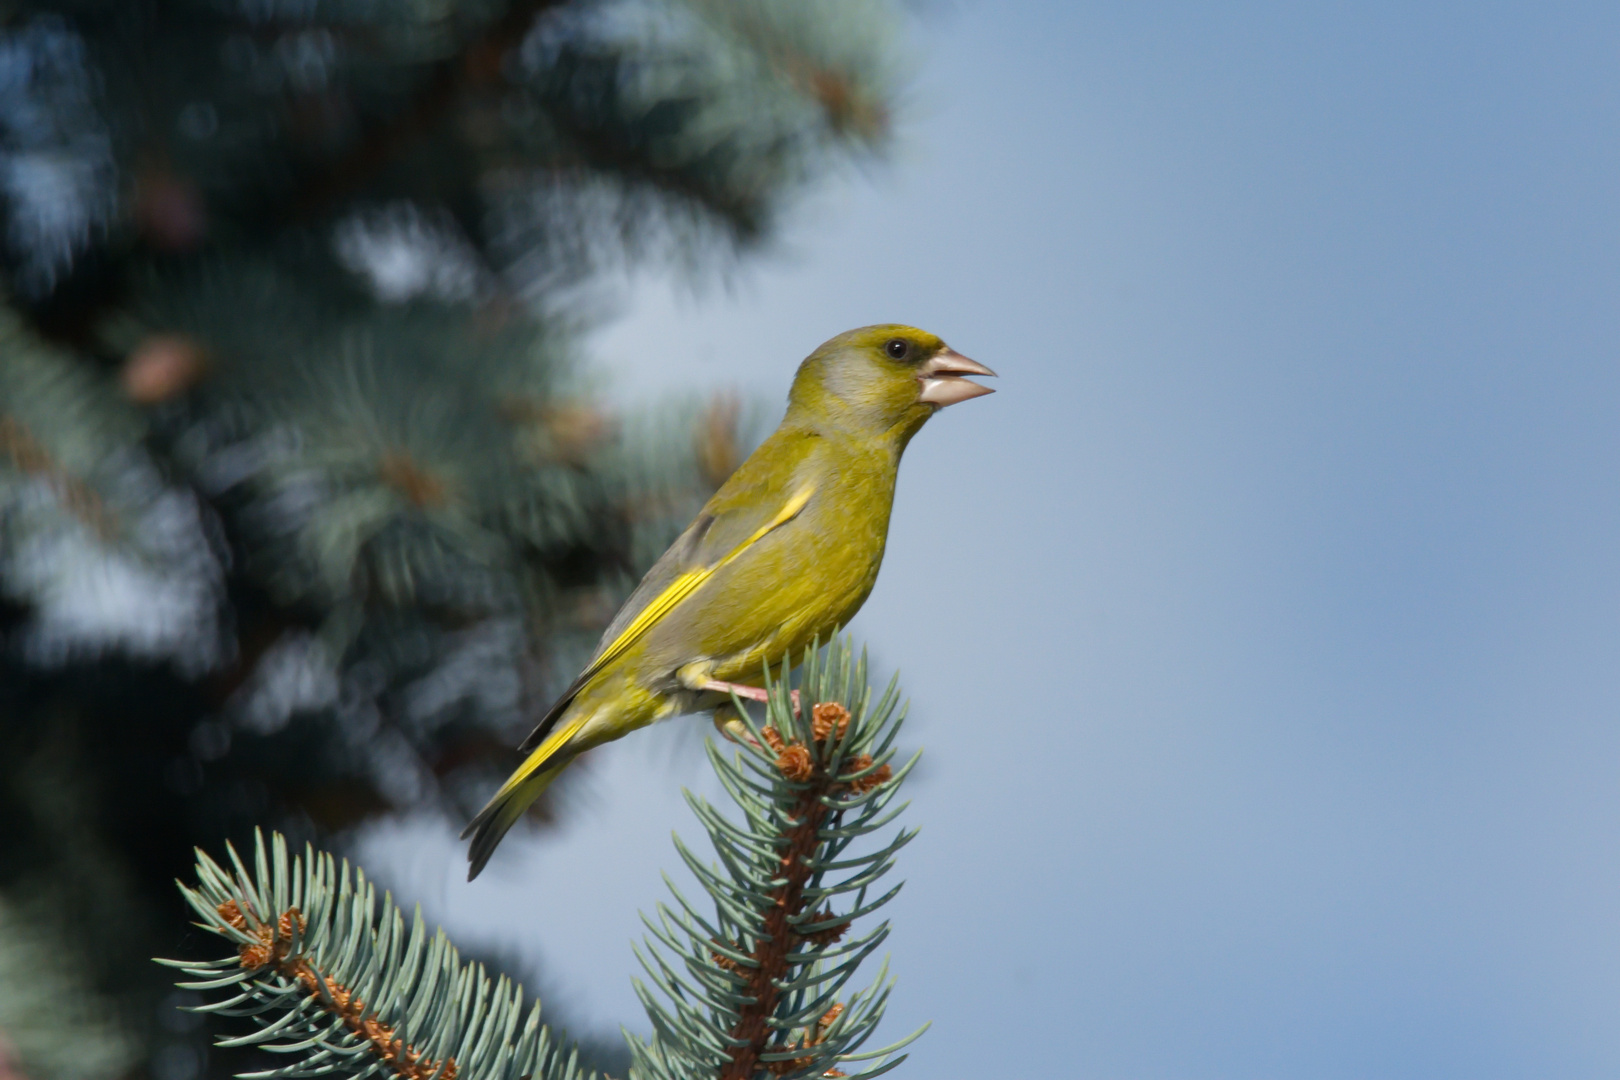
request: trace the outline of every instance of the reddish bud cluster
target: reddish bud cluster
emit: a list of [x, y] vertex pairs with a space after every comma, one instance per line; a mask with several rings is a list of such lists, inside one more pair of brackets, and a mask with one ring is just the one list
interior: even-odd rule
[[841, 1003], [836, 1003], [817, 1021], [816, 1032], [817, 1042], [824, 1041], [827, 1031], [845, 1010], [845, 1006]]
[[[811, 1048], [824, 1042], [830, 1028], [846, 1008], [842, 1003], [835, 1003], [816, 1023], [813, 1031], [807, 1033], [804, 1039], [796, 1043], [783, 1044], [771, 1048], [771, 1053]], [[814, 1058], [807, 1056], [792, 1059], [763, 1062], [763, 1067], [774, 1075], [785, 1075], [805, 1068], [813, 1064]], [[835, 1068], [820, 1074], [825, 1077], [842, 1077], [846, 1074]]]
[[237, 929], [246, 930], [246, 921], [236, 900], [231, 900], [219, 905], [216, 909], [218, 913], [228, 924]]
[[[804, 745], [797, 741], [788, 743], [773, 726], [765, 726], [761, 733], [766, 743], [777, 755], [776, 766], [783, 776], [796, 783], [809, 782], [816, 774], [814, 759]], [[815, 704], [812, 710], [811, 733], [816, 742], [825, 743], [831, 740], [841, 740], [846, 736], [851, 717], [847, 708], [835, 701]], [[849, 771], [839, 778], [848, 791], [858, 795], [868, 792], [893, 778], [892, 768], [886, 764], [856, 779], [849, 779], [850, 774], [861, 773], [871, 768], [874, 760], [867, 753], [848, 759]]]
[[742, 448], [739, 444], [738, 423], [740, 412], [740, 399], [736, 393], [722, 393], [711, 400], [698, 424], [694, 439], [697, 460], [704, 480], [712, 488], [718, 488], [735, 470], [741, 459]]
[[209, 364], [208, 353], [198, 341], [184, 334], [153, 334], [142, 340], [126, 358], [119, 379], [126, 395], [138, 405], [153, 405], [175, 398], [200, 380], [207, 372]]
[[[429, 1080], [440, 1068], [440, 1062], [429, 1059], [395, 1036], [394, 1028], [368, 1015], [365, 1003], [346, 986], [321, 976], [304, 957], [288, 958], [295, 933], [302, 938], [308, 922], [295, 907], [279, 915], [274, 930], [263, 924], [254, 933], [257, 942], [238, 946], [243, 968], [254, 970], [274, 965], [278, 973], [294, 980], [329, 1012], [341, 1017], [350, 1031], [366, 1039], [375, 1055], [391, 1067], [395, 1075], [406, 1080]], [[248, 931], [249, 924], [238, 902], [230, 899], [215, 909], [227, 923], [238, 930]], [[452, 1059], [445, 1063], [441, 1080], [456, 1080], [458, 1064]], [[323, 1000], [323, 984], [329, 1000]]]
[[[296, 922], [296, 932], [302, 936], [308, 922], [296, 908], [290, 908], [278, 918], [275, 929], [262, 925], [254, 933], [256, 940], [253, 944], [243, 944], [238, 947], [241, 965], [245, 968], [255, 970], [271, 964], [280, 964], [290, 951]], [[237, 901], [232, 900], [219, 905], [216, 910], [229, 925], [244, 932], [249, 931], [249, 925]]]
[[[800, 932], [799, 937], [820, 946], [826, 946], [837, 942], [849, 929], [851, 924], [847, 919], [834, 925], [809, 933]], [[828, 907], [809, 918], [808, 923], [823, 923], [834, 917], [835, 913]]]
[[852, 779], [847, 778], [853, 774], [860, 773], [871, 768], [873, 761], [871, 755], [862, 753], [849, 760], [849, 771], [843, 778], [850, 791], [855, 794], [864, 794], [889, 781], [892, 777], [892, 769], [887, 763], [863, 776]]
[[450, 501], [450, 492], [443, 480], [401, 449], [383, 454], [378, 463], [377, 470], [379, 478], [417, 508], [422, 509], [439, 507]]
[[[837, 917], [830, 907], [804, 918], [805, 890], [811, 875], [810, 857], [820, 842], [819, 830], [830, 809], [829, 796], [866, 793], [893, 779], [893, 770], [886, 764], [875, 768], [871, 754], [859, 754], [844, 760], [844, 772], [830, 775], [804, 741], [788, 741], [775, 726], [762, 727], [760, 737], [775, 757], [775, 767], [785, 779], [805, 786], [796, 792], [786, 844], [780, 853], [780, 884], [747, 965], [711, 950], [715, 965], [740, 977], [739, 992], [748, 996], [729, 1034], [737, 1048], [719, 1074], [719, 1080], [753, 1080], [761, 1070], [781, 1077], [813, 1067], [816, 1055], [796, 1053], [819, 1045], [844, 1008], [834, 1005], [799, 1042], [771, 1044], [771, 1020], [780, 998], [779, 981], [789, 973], [789, 957], [803, 941], [826, 947], [842, 938], [851, 926], [845, 919], [806, 934], [794, 927], [829, 922]], [[837, 702], [822, 702], [812, 706], [809, 736], [830, 755], [832, 747], [846, 738], [852, 714]], [[792, 1059], [766, 1062], [762, 1054], [793, 1053]], [[831, 1068], [820, 1075], [833, 1079], [846, 1074]]]

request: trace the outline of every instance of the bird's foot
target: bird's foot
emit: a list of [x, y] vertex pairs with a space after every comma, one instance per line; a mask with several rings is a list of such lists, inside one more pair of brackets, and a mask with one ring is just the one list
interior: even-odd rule
[[738, 744], [751, 746], [756, 749], [760, 749], [760, 744], [753, 736], [746, 725], [737, 714], [735, 707], [729, 702], [716, 708], [713, 715], [713, 723], [718, 732], [728, 740]]

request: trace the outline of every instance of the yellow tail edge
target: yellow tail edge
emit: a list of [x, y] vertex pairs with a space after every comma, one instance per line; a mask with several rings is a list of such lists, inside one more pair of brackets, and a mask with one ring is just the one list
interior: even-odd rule
[[461, 839], [471, 838], [468, 855], [469, 863], [468, 881], [474, 880], [482, 870], [505, 834], [573, 758], [572, 753], [553, 761], [588, 719], [582, 716], [553, 732], [515, 771], [461, 833]]

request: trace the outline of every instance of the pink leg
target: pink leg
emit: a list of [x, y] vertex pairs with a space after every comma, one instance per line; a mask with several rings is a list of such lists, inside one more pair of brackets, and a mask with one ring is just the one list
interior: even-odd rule
[[707, 680], [701, 685], [700, 689], [725, 693], [735, 693], [740, 699], [764, 702], [768, 700], [767, 693], [764, 689], [746, 685], [715, 680]]
[[[715, 680], [708, 680], [702, 684], [701, 689], [726, 693], [735, 693], [740, 699], [764, 702], [768, 700], [768, 694], [764, 689], [746, 685]], [[799, 692], [795, 690], [790, 692], [795, 715], [799, 714], [800, 707]]]

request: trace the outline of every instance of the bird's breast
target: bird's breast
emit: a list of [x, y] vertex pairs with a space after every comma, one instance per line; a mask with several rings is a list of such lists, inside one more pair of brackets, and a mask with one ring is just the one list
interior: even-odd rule
[[702, 608], [706, 655], [717, 659], [716, 679], [757, 682], [764, 662], [795, 654], [817, 637], [823, 640], [857, 613], [875, 584], [884, 554], [893, 494], [892, 482], [851, 469], [829, 478], [798, 517], [759, 542], [753, 555], [716, 575]]

